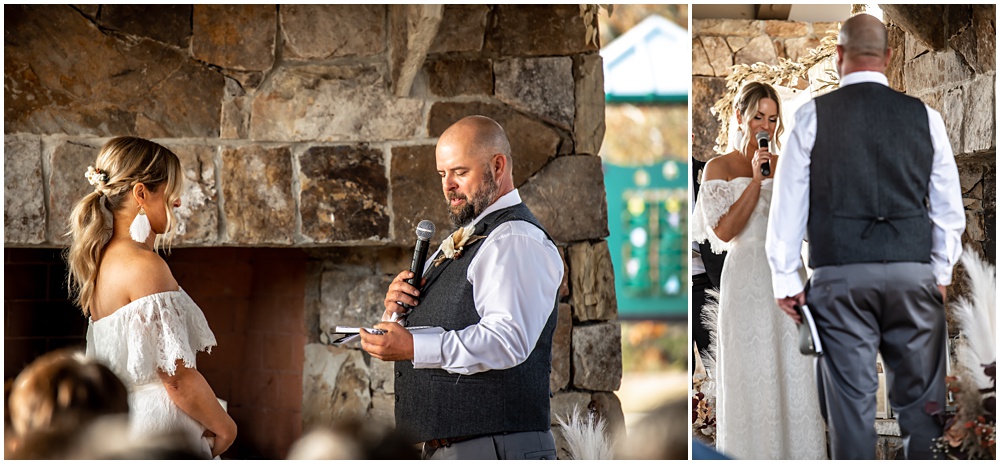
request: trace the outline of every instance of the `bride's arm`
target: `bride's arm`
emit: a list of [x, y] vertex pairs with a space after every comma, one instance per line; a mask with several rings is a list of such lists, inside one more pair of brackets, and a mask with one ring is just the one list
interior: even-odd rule
[[[726, 214], [722, 216], [712, 230], [719, 239], [725, 242], [729, 242], [744, 229], [758, 201], [762, 182], [755, 177], [743, 191], [739, 198], [731, 205]], [[704, 180], [729, 180], [729, 174], [724, 165], [717, 159], [713, 159], [705, 166]]]
[[177, 360], [175, 375], [170, 375], [160, 370], [156, 371], [165, 386], [171, 400], [182, 410], [215, 435], [212, 451], [213, 457], [219, 455], [231, 446], [236, 437], [237, 427], [235, 423], [219, 403], [211, 387], [197, 369], [184, 367], [182, 360]]

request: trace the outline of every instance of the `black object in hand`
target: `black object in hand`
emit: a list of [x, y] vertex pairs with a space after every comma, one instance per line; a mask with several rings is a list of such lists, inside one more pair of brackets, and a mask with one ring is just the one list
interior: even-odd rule
[[[768, 148], [769, 142], [768, 135], [766, 131], [761, 131], [756, 134], [756, 138], [759, 148]], [[771, 171], [769, 162], [763, 162], [760, 167], [762, 175], [766, 177], [770, 175]]]
[[[417, 240], [410, 270], [414, 276], [406, 280], [406, 282], [419, 289], [422, 278], [424, 264], [426, 260], [429, 243], [435, 232], [435, 227], [434, 223], [428, 220], [421, 220], [416, 229]], [[404, 308], [411, 309], [409, 305], [403, 304]]]

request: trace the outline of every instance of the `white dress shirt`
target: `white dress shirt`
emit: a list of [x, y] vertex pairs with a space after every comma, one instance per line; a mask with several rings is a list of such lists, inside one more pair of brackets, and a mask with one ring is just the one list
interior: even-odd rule
[[[765, 249], [772, 272], [772, 284], [776, 298], [796, 295], [805, 288], [799, 276], [801, 245], [807, 226], [810, 192], [810, 157], [816, 139], [817, 125], [815, 101], [809, 101], [796, 112], [795, 122], [775, 176], [775, 186], [770, 211]], [[936, 282], [940, 285], [950, 285], [952, 278], [952, 269], [961, 254], [961, 236], [965, 227], [965, 218], [958, 173], [953, 153], [941, 114], [925, 104], [934, 151], [932, 170], [929, 185], [929, 216], [933, 224], [931, 263]], [[860, 71], [843, 76], [840, 87], [859, 83], [872, 82], [888, 86], [888, 80], [884, 74], [870, 71]]]
[[[460, 330], [446, 331], [442, 328], [435, 330], [425, 330], [413, 334], [414, 368], [439, 368], [455, 374], [472, 374], [489, 370], [511, 368], [525, 361], [531, 353], [553, 309], [564, 272], [562, 260], [556, 247], [539, 228], [525, 221], [509, 221], [495, 228], [483, 242], [469, 265], [466, 276], [472, 286], [476, 310], [481, 318], [479, 323]], [[516, 189], [499, 198], [471, 222], [475, 224], [492, 212], [522, 203]], [[425, 262], [425, 270], [440, 252], [440, 248]]]

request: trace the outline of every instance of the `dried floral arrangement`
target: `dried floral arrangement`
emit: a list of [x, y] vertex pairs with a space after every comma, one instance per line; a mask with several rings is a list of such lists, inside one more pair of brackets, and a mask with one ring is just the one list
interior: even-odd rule
[[710, 342], [703, 357], [699, 350], [695, 350], [694, 355], [695, 370], [692, 376], [692, 437], [714, 447], [716, 440], [716, 405], [717, 391], [715, 370], [716, 366], [714, 355], [717, 351], [718, 341], [718, 302], [720, 295], [717, 289], [708, 289], [706, 293], [706, 301], [702, 308], [702, 323], [709, 332], [710, 336]]
[[[726, 80], [726, 92], [710, 110], [720, 123], [720, 130], [714, 149], [717, 153], [725, 153], [729, 138], [729, 123], [733, 116], [733, 103], [741, 87], [747, 82], [762, 82], [773, 86], [778, 85], [789, 87], [797, 86], [800, 79], [808, 81], [808, 72], [812, 68], [835, 54], [839, 30], [832, 30], [822, 39], [819, 47], [809, 50], [807, 54], [795, 61], [780, 57], [778, 65], [768, 65], [763, 62], [735, 65]], [[825, 77], [818, 79], [819, 86], [817, 91], [838, 86], [840, 76], [828, 70]]]
[[695, 392], [691, 399], [692, 403], [692, 435], [696, 438], [712, 446], [715, 442], [716, 434], [715, 396], [712, 392], [702, 391], [711, 389], [705, 384], [713, 381], [708, 379], [706, 373], [703, 371], [694, 375], [692, 389]]
[[581, 18], [582, 17], [586, 30], [585, 43], [592, 43], [597, 46], [599, 32], [597, 24], [597, 19], [600, 9], [605, 9], [609, 17], [613, 12], [614, 4], [579, 4]]
[[955, 346], [951, 376], [947, 378], [949, 392], [953, 400], [943, 406], [931, 401], [925, 405], [925, 410], [939, 421], [944, 428], [943, 435], [937, 441], [936, 453], [950, 459], [996, 459], [996, 333], [995, 329], [996, 303], [996, 278], [995, 267], [983, 260], [971, 248], [966, 248], [961, 260], [970, 282], [970, 295], [955, 302], [953, 308], [960, 330]]

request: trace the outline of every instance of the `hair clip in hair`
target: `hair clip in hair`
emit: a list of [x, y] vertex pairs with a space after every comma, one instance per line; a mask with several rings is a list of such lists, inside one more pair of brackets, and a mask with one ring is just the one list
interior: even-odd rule
[[97, 186], [103, 183], [108, 183], [109, 177], [107, 173], [101, 170], [97, 169], [92, 166], [88, 166], [87, 173], [86, 171], [85, 176], [90, 184], [93, 186]]

